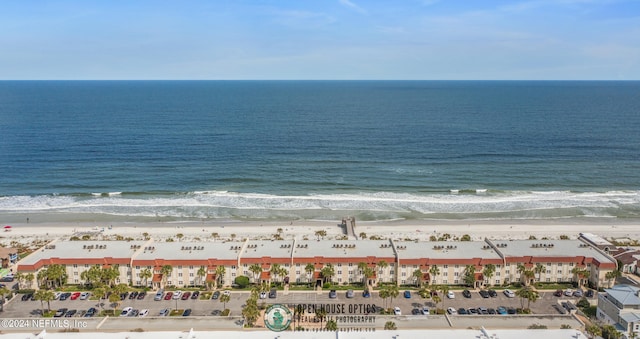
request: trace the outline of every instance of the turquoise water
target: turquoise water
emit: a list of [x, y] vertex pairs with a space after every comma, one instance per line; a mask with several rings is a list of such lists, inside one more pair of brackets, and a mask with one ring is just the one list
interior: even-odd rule
[[0, 83], [0, 219], [16, 215], [92, 215], [99, 218], [234, 219], [312, 219], [333, 220], [351, 214], [362, 220], [417, 219], [487, 219], [597, 217], [637, 218], [640, 214], [640, 82], [342, 81], [6, 81]]

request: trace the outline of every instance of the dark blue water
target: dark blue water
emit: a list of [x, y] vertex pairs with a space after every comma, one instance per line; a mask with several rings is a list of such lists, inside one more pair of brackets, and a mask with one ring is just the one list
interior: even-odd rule
[[87, 213], [105, 216], [191, 218], [280, 219], [334, 219], [350, 213], [366, 220], [441, 218], [550, 218], [604, 216], [631, 218], [640, 216], [640, 82], [309, 81], [102, 81], [90, 82], [40, 81], [0, 82], [0, 214], [41, 213]]

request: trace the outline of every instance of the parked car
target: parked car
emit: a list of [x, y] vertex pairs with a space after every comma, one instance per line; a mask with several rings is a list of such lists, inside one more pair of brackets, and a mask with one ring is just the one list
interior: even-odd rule
[[583, 297], [583, 291], [579, 289], [578, 289], [574, 291], [573, 294], [574, 297]]
[[136, 299], [139, 300], [143, 300], [145, 298], [146, 294], [146, 292], [142, 291], [144, 292], [140, 292], [137, 297]]
[[89, 298], [90, 294], [90, 292], [82, 292], [80, 295], [79, 299], [81, 300], [85, 300]]
[[349, 298], [353, 298], [354, 296], [354, 291], [350, 289], [350, 291], [349, 289], [346, 293], [346, 297]]
[[188, 300], [190, 298], [191, 294], [188, 290], [186, 293], [185, 291], [182, 295], [181, 300]]
[[571, 289], [567, 289], [566, 291], [565, 289], [564, 295], [567, 296], [572, 296], [573, 294], [573, 290]]
[[212, 296], [212, 300], [216, 300], [220, 297], [220, 293], [219, 291], [215, 291]]
[[466, 298], [471, 298], [472, 296], [470, 291], [466, 289], [464, 291], [463, 289], [462, 295]]
[[33, 294], [34, 293], [26, 293], [28, 294], [24, 294], [21, 298], [22, 301], [26, 301], [30, 299]]
[[126, 316], [131, 317], [135, 317], [139, 315], [139, 311], [138, 309], [134, 309]]
[[230, 296], [230, 294], [231, 294], [229, 290], [224, 290], [222, 293], [225, 295]]
[[488, 314], [493, 315], [497, 314], [496, 313], [496, 310], [493, 308], [488, 308]]
[[486, 290], [480, 290], [479, 293], [480, 294], [482, 298], [489, 298], [490, 296], [488, 291]]
[[170, 291], [166, 293], [164, 297], [164, 300], [171, 300], [173, 296], [173, 292]]
[[149, 311], [149, 309], [143, 309], [139, 312], [138, 316], [141, 317], [146, 317], [148, 315]]
[[337, 298], [337, 291], [335, 290], [330, 290], [329, 294], [329, 298], [333, 299]]
[[191, 298], [192, 299], [198, 299], [200, 292], [198, 291], [196, 291], [192, 293]]
[[507, 314], [507, 309], [503, 306], [499, 306], [496, 310], [498, 314], [503, 315]]
[[557, 297], [561, 297], [563, 294], [563, 290], [559, 289], [557, 290], [552, 294]]
[[120, 293], [120, 298], [121, 300], [125, 300], [128, 297], [129, 293], [130, 292], [125, 292], [121, 294]]
[[155, 296], [154, 299], [155, 301], [159, 301], [163, 299], [164, 290], [162, 289], [161, 289], [157, 291]]
[[259, 298], [262, 299], [266, 299], [267, 297], [267, 292], [263, 292], [265, 291], [261, 292], [260, 293]]
[[71, 300], [75, 300], [79, 298], [81, 294], [80, 292], [75, 292], [71, 294], [70, 299]]
[[58, 309], [54, 315], [54, 317], [61, 317], [65, 315], [68, 310], [67, 308], [62, 308]]
[[489, 291], [488, 289], [489, 296], [493, 298], [497, 297], [497, 292], [495, 290], [491, 289]]
[[589, 298], [593, 298], [595, 294], [594, 292], [595, 291], [590, 289], [586, 291], [585, 296], [585, 297]]
[[97, 313], [97, 309], [93, 307], [92, 307], [88, 309], [84, 315], [84, 317], [92, 317]]
[[185, 309], [182, 315], [183, 316], [188, 316], [192, 313], [192, 309]]
[[73, 309], [72, 310], [68, 310], [65, 314], [65, 317], [73, 317], [77, 312], [77, 310]]
[[411, 313], [413, 314], [411, 315], [419, 315], [421, 314], [421, 310], [417, 308], [413, 308], [415, 309], [412, 309]]
[[166, 309], [162, 309], [159, 313], [159, 316], [168, 316], [170, 311], [168, 308], [164, 308]]
[[456, 298], [455, 297], [455, 295], [453, 291], [448, 291], [447, 294], [447, 298], [452, 299]]
[[273, 289], [271, 289], [268, 296], [270, 297], [268, 298], [272, 298], [272, 299], [277, 297], [277, 291], [274, 287]]
[[458, 310], [458, 314], [462, 315], [466, 315], [467, 314], [467, 310], [464, 308], [459, 308]]
[[371, 295], [369, 291], [368, 290], [364, 290], [362, 296], [365, 298], [369, 298]]
[[131, 313], [133, 309], [132, 307], [127, 307], [123, 308], [121, 312], [120, 317], [124, 317], [129, 315], [130, 311]]
[[456, 309], [452, 307], [448, 307], [447, 309], [447, 313], [451, 315], [453, 315], [457, 314], [457, 313]]
[[397, 307], [394, 307], [394, 314], [397, 315], [401, 315], [401, 311], [399, 307], [395, 306]]
[[[422, 310], [421, 309], [423, 315], [429, 315], [430, 313], [430, 312], [429, 308], [425, 307], [423, 307]], [[455, 309], [454, 310], [455, 312]]]
[[404, 298], [409, 299], [411, 298], [411, 292], [409, 290], [405, 290], [403, 294], [404, 294]]
[[507, 309], [507, 314], [508, 314], [512, 315], [517, 313], [517, 310], [514, 308], [511, 307]]
[[182, 296], [182, 291], [175, 291], [173, 294], [172, 299], [177, 300], [179, 300]]
[[509, 289], [505, 289], [504, 292], [505, 295], [510, 298], [514, 298], [515, 297], [515, 293], [511, 290]]

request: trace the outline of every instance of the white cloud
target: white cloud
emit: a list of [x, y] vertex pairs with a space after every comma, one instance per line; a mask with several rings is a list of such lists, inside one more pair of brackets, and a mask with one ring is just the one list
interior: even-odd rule
[[367, 11], [361, 7], [354, 3], [349, 0], [339, 0], [339, 3], [344, 6], [357, 12], [361, 14], [367, 14]]

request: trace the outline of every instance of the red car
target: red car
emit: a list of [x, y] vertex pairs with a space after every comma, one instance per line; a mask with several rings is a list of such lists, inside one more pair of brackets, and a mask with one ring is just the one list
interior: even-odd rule
[[70, 297], [71, 300], [75, 300], [79, 298], [81, 294], [80, 292], [74, 292]]
[[191, 294], [190, 292], [187, 292], [183, 293], [183, 294], [181, 298], [183, 300], [188, 300]]
[[165, 295], [164, 300], [171, 300], [172, 296], [173, 296], [173, 292], [167, 292]]

